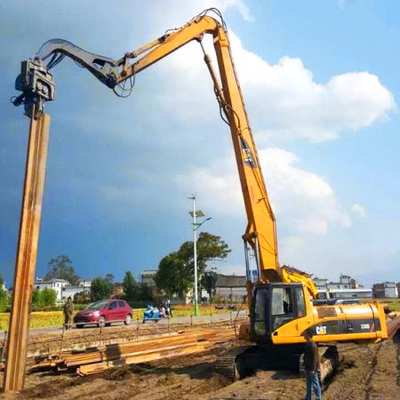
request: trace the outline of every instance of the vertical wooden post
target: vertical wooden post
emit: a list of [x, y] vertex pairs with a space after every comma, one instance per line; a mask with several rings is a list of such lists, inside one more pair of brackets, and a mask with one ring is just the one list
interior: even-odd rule
[[[36, 119], [31, 116], [25, 175], [25, 179], [20, 224], [19, 238], [15, 269], [9, 332], [3, 388], [4, 392], [22, 390], [25, 377], [26, 357], [29, 332], [29, 322], [32, 292], [36, 266], [38, 244], [46, 166], [50, 119], [49, 115], [43, 114]], [[32, 115], [36, 114], [34, 109]]]

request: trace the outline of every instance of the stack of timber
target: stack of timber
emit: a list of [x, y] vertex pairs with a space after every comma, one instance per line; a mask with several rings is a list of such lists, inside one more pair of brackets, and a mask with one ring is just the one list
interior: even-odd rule
[[55, 358], [38, 363], [30, 368], [30, 372], [49, 369], [55, 369], [59, 370], [76, 368], [79, 375], [84, 376], [102, 372], [110, 368], [159, 360], [165, 358], [188, 355], [198, 353], [207, 350], [217, 343], [222, 343], [235, 339], [235, 332], [233, 328], [228, 329], [214, 329], [190, 331], [179, 333], [169, 336], [164, 336], [153, 339], [142, 340], [128, 343], [116, 344], [107, 345], [101, 348], [89, 349], [88, 351], [75, 353], [69, 352], [62, 353]]

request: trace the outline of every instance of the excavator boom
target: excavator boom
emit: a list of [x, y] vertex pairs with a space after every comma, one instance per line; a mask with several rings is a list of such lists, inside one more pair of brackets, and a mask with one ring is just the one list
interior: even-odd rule
[[127, 89], [123, 85], [140, 72], [193, 40], [201, 42], [204, 35], [208, 34], [212, 36], [219, 69], [219, 77], [212, 67], [211, 58], [206, 54], [204, 58], [213, 80], [216, 97], [230, 127], [235, 154], [247, 216], [248, 224], [243, 238], [254, 251], [258, 262], [258, 278], [260, 282], [279, 281], [283, 279], [279, 265], [275, 218], [270, 203], [262, 174], [261, 167], [252, 134], [233, 60], [227, 32], [224, 22], [220, 22], [204, 12], [180, 28], [166, 34], [134, 51], [127, 52], [121, 59], [116, 60], [88, 52], [69, 42], [61, 39], [53, 39], [46, 42], [37, 53], [35, 59], [30, 61], [34, 66], [43, 68], [44, 62], [50, 59], [47, 65], [48, 69], [53, 68], [64, 56], [68, 56], [87, 69], [99, 80], [118, 94], [118, 88]]

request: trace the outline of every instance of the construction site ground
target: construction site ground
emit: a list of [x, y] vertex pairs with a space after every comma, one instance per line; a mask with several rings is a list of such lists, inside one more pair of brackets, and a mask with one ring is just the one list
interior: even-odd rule
[[[234, 344], [231, 342], [216, 346], [203, 353], [170, 359], [166, 359], [150, 363], [110, 369], [101, 374], [84, 377], [78, 377], [74, 371], [57, 373], [48, 371], [32, 373], [26, 376], [25, 389], [20, 393], [13, 393], [2, 394], [0, 398], [9, 400], [32, 399], [99, 399], [136, 399], [145, 400], [212, 399], [216, 400], [241, 399], [290, 400], [305, 398], [305, 380], [297, 374], [284, 371], [260, 371], [254, 376], [232, 383], [214, 373], [215, 360]], [[343, 357], [339, 371], [324, 388], [324, 399], [341, 400], [369, 400], [378, 399], [383, 400], [400, 399], [400, 376], [399, 363], [400, 359], [399, 334], [392, 339], [372, 346], [348, 344], [338, 346]]]

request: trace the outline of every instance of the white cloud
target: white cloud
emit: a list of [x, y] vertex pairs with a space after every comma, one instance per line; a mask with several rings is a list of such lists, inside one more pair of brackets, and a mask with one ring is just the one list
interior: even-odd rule
[[365, 218], [366, 214], [365, 208], [359, 204], [357, 203], [355, 203], [351, 208], [354, 213], [358, 214], [361, 218]]
[[[298, 167], [299, 160], [293, 153], [277, 148], [270, 148], [259, 151], [259, 156], [267, 183], [270, 199], [278, 220], [278, 226], [284, 226], [293, 232], [300, 232], [320, 235], [327, 233], [330, 225], [337, 224], [343, 228], [349, 228], [352, 223], [350, 216], [340, 205], [330, 185], [321, 177]], [[244, 208], [240, 186], [233, 160], [224, 159], [218, 161], [212, 167], [192, 169], [188, 174], [180, 174], [176, 179], [178, 187], [187, 191], [194, 186], [202, 192], [202, 205], [213, 214], [233, 216], [243, 212]]]
[[[267, 144], [271, 139], [286, 140], [303, 138], [315, 143], [336, 139], [345, 131], [361, 129], [388, 117], [388, 113], [397, 107], [392, 93], [381, 84], [378, 77], [368, 72], [351, 72], [331, 77], [326, 83], [318, 83], [314, 80], [312, 72], [305, 67], [301, 59], [284, 56], [274, 66], [256, 54], [246, 50], [237, 36], [230, 30], [233, 56], [253, 128], [258, 132], [261, 143]], [[179, 50], [179, 54], [171, 56], [162, 66], [164, 73], [179, 75], [178, 82], [174, 79], [164, 83], [167, 87], [168, 99], [164, 96], [161, 101], [171, 105], [171, 112], [176, 112], [179, 118], [196, 118], [196, 110], [204, 107], [214, 115], [211, 110], [216, 108], [209, 91], [213, 89], [197, 43]], [[182, 88], [199, 87], [195, 96]], [[210, 40], [205, 43], [209, 53], [213, 55], [212, 44]], [[217, 65], [214, 58], [214, 65], [217, 70]], [[182, 105], [178, 110], [176, 104]]]

